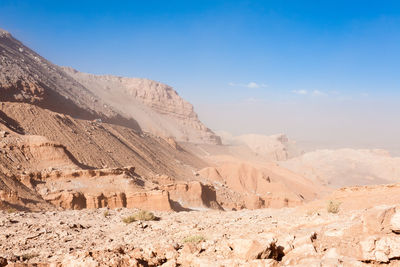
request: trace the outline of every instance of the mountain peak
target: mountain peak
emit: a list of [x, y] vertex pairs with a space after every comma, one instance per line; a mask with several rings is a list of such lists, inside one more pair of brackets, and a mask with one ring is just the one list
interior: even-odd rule
[[8, 37], [12, 35], [7, 31], [1, 28], [0, 29], [0, 37]]

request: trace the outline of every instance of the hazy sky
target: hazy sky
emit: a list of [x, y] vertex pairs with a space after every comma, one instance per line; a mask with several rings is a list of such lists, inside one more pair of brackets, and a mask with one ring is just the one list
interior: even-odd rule
[[16, 37], [45, 57], [57, 64], [71, 66], [85, 72], [149, 78], [171, 85], [185, 98], [193, 103], [202, 120], [210, 127], [217, 130], [226, 130], [235, 134], [250, 133], [271, 134], [285, 132], [293, 139], [325, 145], [362, 147], [382, 147], [400, 151], [400, 1], [343, 1], [337, 0], [333, 1], [205, 1], [82, 1], [0, 0], [0, 27], [9, 31]]

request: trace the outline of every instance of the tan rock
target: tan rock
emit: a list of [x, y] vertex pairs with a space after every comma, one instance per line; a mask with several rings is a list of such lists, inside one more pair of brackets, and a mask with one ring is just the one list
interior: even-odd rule
[[158, 190], [147, 192], [127, 194], [127, 208], [136, 208], [148, 210], [172, 211], [172, 208], [170, 204], [169, 193], [166, 191]]
[[400, 234], [400, 207], [398, 207], [397, 206], [396, 211], [393, 215], [390, 220], [390, 229], [394, 232], [398, 234]]
[[233, 250], [235, 256], [241, 259], [248, 260], [263, 259], [273, 258], [276, 250], [276, 240], [271, 240], [270, 242], [262, 244], [256, 240], [250, 239], [238, 239], [230, 241], [230, 244]]
[[378, 206], [380, 207], [375, 207], [366, 211], [362, 218], [363, 224], [363, 228], [364, 232], [371, 234], [375, 234], [380, 233], [385, 230], [386, 232], [391, 230], [390, 229], [389, 224], [391, 223], [391, 219], [395, 212], [395, 208], [394, 207], [382, 206]]
[[210, 185], [204, 185], [203, 183], [196, 181], [190, 182], [180, 182], [163, 186], [162, 189], [169, 192], [169, 196], [171, 200], [173, 209], [178, 211], [183, 210], [186, 208], [192, 209], [211, 208], [218, 209], [222, 209], [218, 203], [216, 199], [216, 195], [215, 188]]
[[381, 262], [386, 263], [391, 259], [400, 257], [400, 236], [386, 236], [380, 237], [376, 236], [372, 236], [360, 242], [362, 250], [362, 260], [371, 261]]
[[54, 193], [44, 196], [44, 199], [52, 204], [57, 207], [60, 207], [64, 209], [69, 209], [78, 210], [83, 209], [87, 207], [86, 198], [81, 192], [57, 192], [59, 193]]

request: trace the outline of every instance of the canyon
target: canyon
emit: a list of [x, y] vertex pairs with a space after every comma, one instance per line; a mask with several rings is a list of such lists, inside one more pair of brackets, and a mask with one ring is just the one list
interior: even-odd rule
[[[398, 266], [400, 256], [399, 235], [400, 158], [392, 157], [387, 151], [375, 149], [348, 149], [304, 151], [284, 134], [267, 136], [254, 134], [234, 136], [226, 132], [214, 132], [201, 122], [193, 106], [168, 85], [147, 79], [83, 73], [70, 67], [57, 66], [30, 49], [4, 30], [0, 31], [0, 266], [375, 266], [379, 265]], [[154, 212], [156, 220], [126, 223], [123, 218], [144, 210]]]

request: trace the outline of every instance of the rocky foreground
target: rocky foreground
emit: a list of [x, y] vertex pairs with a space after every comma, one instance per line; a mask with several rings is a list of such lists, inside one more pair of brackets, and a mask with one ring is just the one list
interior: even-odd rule
[[380, 206], [364, 210], [341, 211], [336, 214], [322, 210], [288, 208], [276, 209], [229, 211], [156, 212], [157, 220], [127, 223], [123, 220], [137, 211], [124, 208], [115, 210], [101, 209], [93, 209], [43, 212], [33, 213], [6, 211], [0, 212], [0, 266], [70, 266], [267, 266], [374, 266], [382, 264], [386, 266], [400, 266], [400, 209], [393, 206]]

